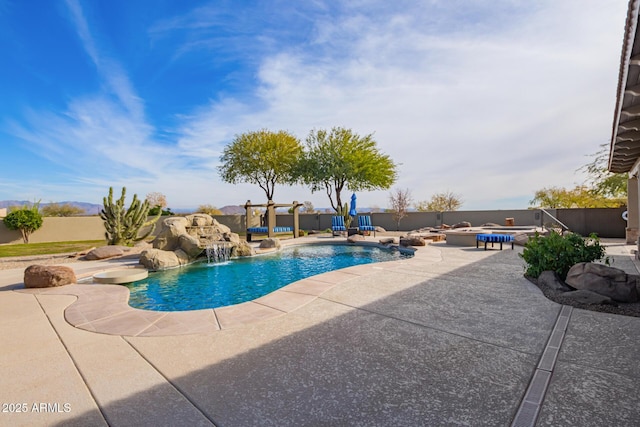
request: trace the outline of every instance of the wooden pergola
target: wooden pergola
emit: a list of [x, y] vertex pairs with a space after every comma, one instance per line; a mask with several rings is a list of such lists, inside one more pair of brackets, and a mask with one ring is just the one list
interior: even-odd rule
[[270, 200], [265, 204], [252, 204], [249, 199], [244, 206], [246, 213], [245, 220], [247, 232], [249, 235], [249, 231], [252, 228], [251, 219], [253, 215], [252, 208], [266, 208], [267, 215], [266, 218], [266, 233], [269, 238], [274, 237], [277, 232], [276, 229], [276, 209], [282, 207], [293, 208], [293, 228], [292, 230], [294, 239], [299, 237], [299, 208], [304, 205], [296, 201], [290, 204], [278, 204], [271, 200]]

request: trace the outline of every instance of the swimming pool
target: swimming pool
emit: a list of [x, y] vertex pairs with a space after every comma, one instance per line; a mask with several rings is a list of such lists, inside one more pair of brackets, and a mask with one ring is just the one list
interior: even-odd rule
[[373, 247], [345, 245], [304, 245], [284, 249], [276, 253], [254, 257], [241, 258], [221, 263], [208, 264], [203, 262], [176, 269], [150, 273], [149, 278], [126, 285], [130, 291], [129, 303], [132, 307], [151, 310], [166, 311], [181, 311], [221, 307], [249, 301], [270, 293], [292, 282], [329, 271], [357, 265], [394, 260], [410, 257], [411, 253]]

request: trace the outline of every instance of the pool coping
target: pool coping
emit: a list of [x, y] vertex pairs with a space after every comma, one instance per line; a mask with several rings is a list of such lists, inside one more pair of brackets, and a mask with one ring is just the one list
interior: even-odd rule
[[[413, 247], [400, 249], [414, 252], [412, 258], [359, 265], [331, 271], [296, 281], [257, 299], [234, 305], [216, 308], [185, 311], [156, 311], [133, 308], [128, 304], [129, 291], [125, 286], [108, 284], [75, 284], [52, 288], [24, 289], [15, 289], [16, 292], [44, 295], [70, 295], [78, 298], [64, 310], [64, 319], [75, 328], [102, 334], [143, 337], [200, 334], [205, 334], [228, 329], [243, 327], [287, 314], [311, 302], [330, 289], [356, 278], [376, 274], [383, 270], [398, 268], [416, 258], [420, 251]], [[313, 244], [345, 244], [389, 248], [389, 245], [383, 245], [376, 241], [362, 241], [355, 243], [347, 243], [346, 239], [323, 241], [307, 239], [292, 241], [282, 241], [284, 247]], [[89, 277], [97, 272], [86, 273]], [[123, 269], [121, 265], [112, 269]]]

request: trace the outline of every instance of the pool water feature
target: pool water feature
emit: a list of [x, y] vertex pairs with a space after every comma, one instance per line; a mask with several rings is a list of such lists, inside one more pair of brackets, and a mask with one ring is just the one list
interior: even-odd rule
[[126, 285], [130, 291], [129, 305], [136, 308], [163, 311], [182, 311], [222, 307], [253, 300], [270, 293], [286, 285], [308, 277], [330, 271], [357, 265], [394, 260], [410, 257], [410, 253], [375, 247], [344, 245], [306, 245], [288, 248], [276, 253], [254, 257], [240, 258], [218, 263], [202, 262], [176, 269], [150, 273], [147, 279]]

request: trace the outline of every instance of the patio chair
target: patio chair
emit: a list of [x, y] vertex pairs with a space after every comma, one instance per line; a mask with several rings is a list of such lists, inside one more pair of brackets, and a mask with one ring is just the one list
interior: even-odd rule
[[372, 225], [371, 218], [369, 215], [360, 215], [362, 216], [358, 216], [358, 231], [361, 233], [368, 231], [373, 231], [374, 236], [375, 238], [375, 235], [376, 227]]
[[332, 216], [332, 235], [335, 236], [347, 231], [346, 226], [345, 228], [344, 217], [342, 216]]

